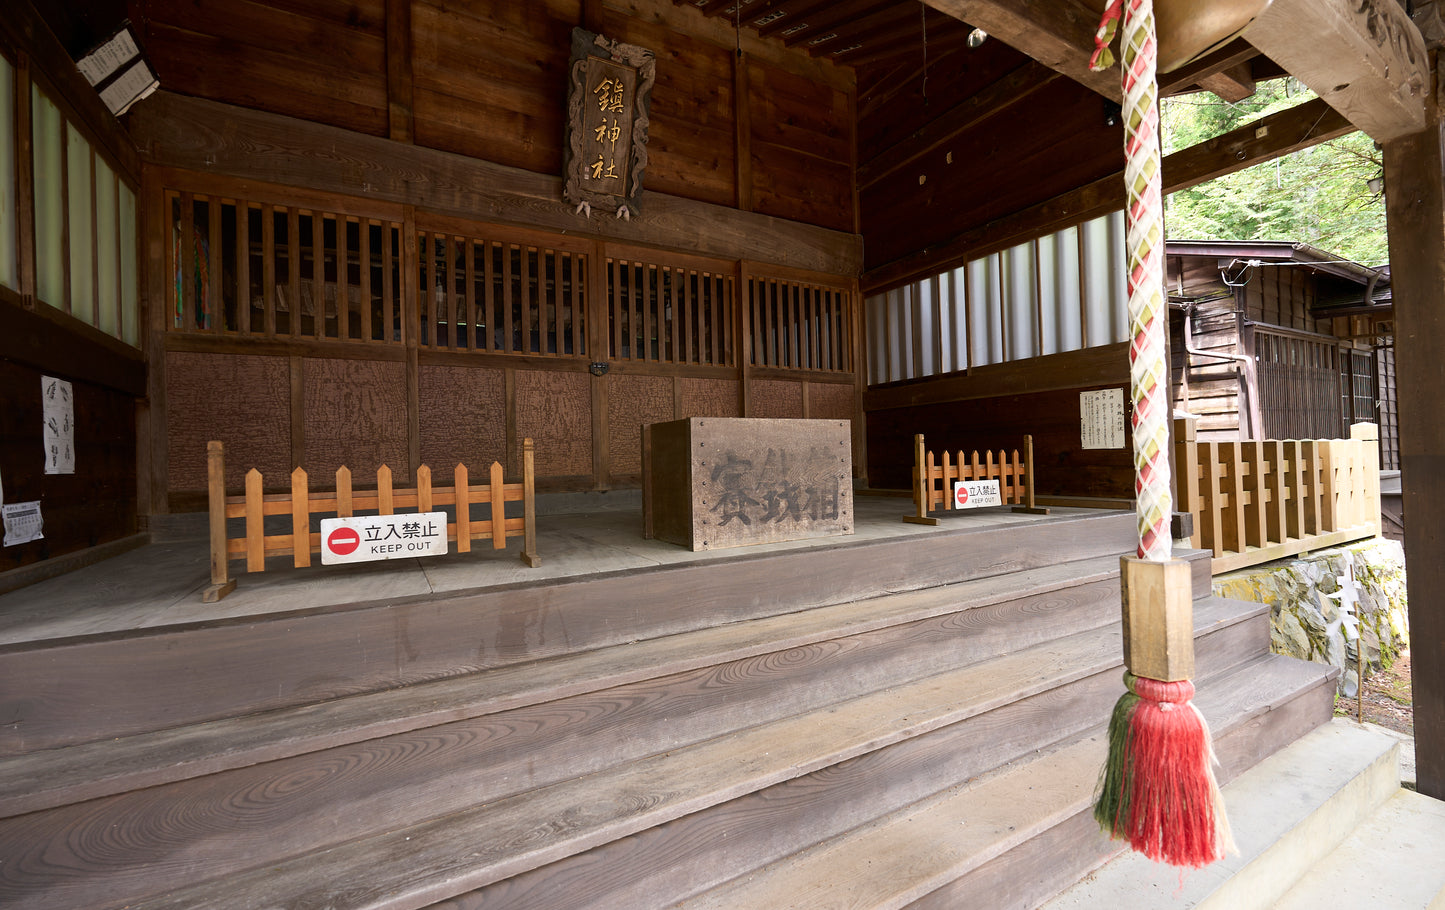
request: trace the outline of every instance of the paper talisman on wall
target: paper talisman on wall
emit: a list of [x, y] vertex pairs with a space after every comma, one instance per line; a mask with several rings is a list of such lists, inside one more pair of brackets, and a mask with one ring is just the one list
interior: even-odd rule
[[647, 158], [650, 97], [655, 78], [655, 57], [651, 50], [611, 40], [577, 27], [572, 32], [572, 52], [569, 70], [568, 126], [564, 168], [564, 199], [585, 214], [595, 207], [628, 218], [637, 212]]

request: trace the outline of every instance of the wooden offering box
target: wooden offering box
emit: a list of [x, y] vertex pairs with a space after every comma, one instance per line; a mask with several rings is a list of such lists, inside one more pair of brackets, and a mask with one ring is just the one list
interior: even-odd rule
[[789, 540], [848, 535], [854, 532], [850, 421], [699, 417], [649, 425], [644, 432], [644, 507], [646, 535], [681, 545], [696, 551]]

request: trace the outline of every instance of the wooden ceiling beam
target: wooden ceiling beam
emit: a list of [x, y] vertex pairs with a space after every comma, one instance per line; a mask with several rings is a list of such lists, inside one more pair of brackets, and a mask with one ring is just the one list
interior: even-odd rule
[[1397, 0], [1275, 0], [1245, 33], [1250, 43], [1287, 70], [1379, 143], [1422, 131], [1426, 124], [1424, 97], [1432, 84], [1425, 40]]
[[[836, 54], [830, 58], [840, 65], [861, 68], [883, 61], [890, 61], [905, 53], [917, 54], [921, 66], [922, 52], [921, 36], [914, 34], [905, 34], [885, 41], [870, 41], [860, 48]], [[928, 42], [929, 63], [932, 67], [936, 55], [940, 60], [943, 54], [965, 47], [968, 33], [964, 26], [936, 34], [931, 27]]]
[[1256, 84], [1250, 65], [1246, 62], [1199, 79], [1198, 84], [1201, 89], [1211, 92], [1221, 99], [1228, 102], [1236, 102], [1252, 96], [1256, 90]]
[[992, 39], [1002, 41], [1045, 65], [1106, 97], [1117, 101], [1122, 99], [1121, 78], [1117, 67], [1096, 73], [1090, 71], [1088, 61], [1093, 49], [1099, 14], [1078, 0], [924, 0], [929, 6], [986, 31]]
[[[1126, 204], [1123, 170], [1084, 186], [961, 233], [939, 245], [868, 270], [859, 282], [864, 292], [869, 294], [887, 290], [1015, 245], [1117, 211]], [[1167, 195], [1354, 131], [1354, 127], [1339, 113], [1319, 98], [1291, 108], [1166, 157], [1163, 162], [1163, 192]]]
[[785, 11], [786, 15], [757, 29], [759, 36], [768, 37], [786, 32], [800, 24], [807, 26], [806, 31], [813, 31], [807, 19], [812, 13], [826, 10], [829, 5], [828, 0], [816, 0], [812, 3], [796, 0], [790, 3], [780, 4], [779, 8]]
[[1260, 51], [1242, 38], [1238, 38], [1221, 48], [1172, 72], [1159, 75], [1159, 88], [1161, 97], [1187, 91], [1193, 86], [1200, 84], [1200, 80], [1249, 62], [1260, 56]]
[[879, 7], [877, 0], [844, 0], [830, 4], [827, 8], [808, 14], [808, 29], [784, 39], [784, 45], [791, 47], [801, 43], [809, 37], [809, 33], [820, 34], [852, 28], [856, 24], [865, 20], [880, 21], [891, 21], [899, 17], [900, 9], [890, 6]]

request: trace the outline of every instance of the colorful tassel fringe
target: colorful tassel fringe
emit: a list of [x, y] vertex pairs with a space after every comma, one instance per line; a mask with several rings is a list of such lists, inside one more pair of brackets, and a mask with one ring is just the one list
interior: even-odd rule
[[1094, 815], [1103, 829], [1153, 860], [1197, 869], [1224, 857], [1234, 846], [1212, 766], [1215, 760], [1207, 724], [1192, 703], [1194, 688], [1190, 681], [1162, 682], [1125, 673], [1126, 692], [1117, 702], [1109, 726], [1109, 755], [1100, 779]]

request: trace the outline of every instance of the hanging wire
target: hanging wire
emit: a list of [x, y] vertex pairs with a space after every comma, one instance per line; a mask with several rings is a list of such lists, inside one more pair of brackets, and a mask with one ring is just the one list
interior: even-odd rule
[[927, 55], [927, 26], [926, 21], [927, 3], [920, 0], [920, 9], [922, 44], [922, 97], [925, 104], [927, 103], [928, 60]]

